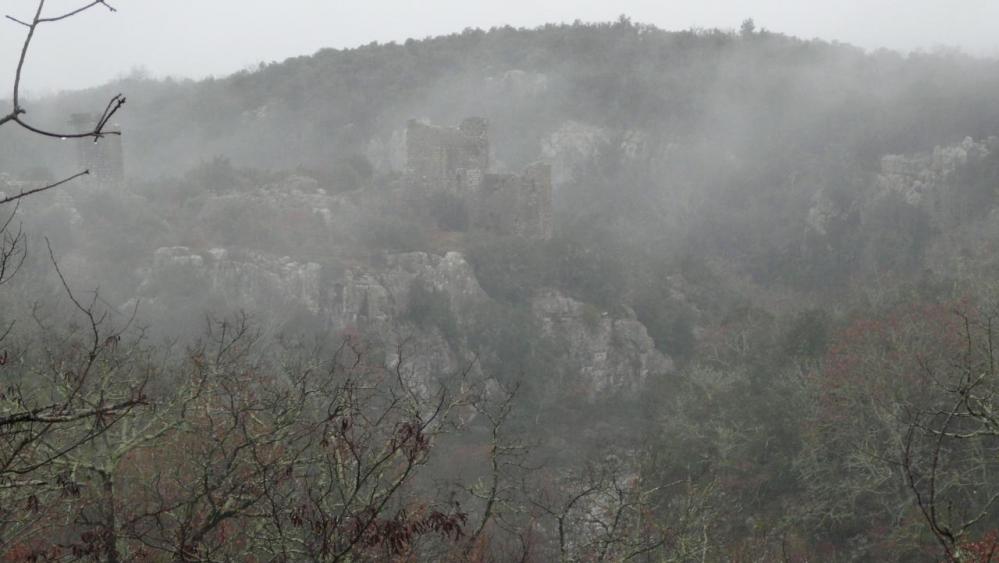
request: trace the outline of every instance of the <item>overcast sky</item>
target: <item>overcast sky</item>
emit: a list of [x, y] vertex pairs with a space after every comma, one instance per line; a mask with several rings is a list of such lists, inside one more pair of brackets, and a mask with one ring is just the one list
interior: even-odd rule
[[[95, 85], [141, 68], [151, 76], [199, 77], [224, 75], [257, 64], [315, 52], [322, 47], [351, 47], [374, 42], [399, 41], [460, 31], [467, 27], [487, 28], [495, 25], [534, 26], [548, 22], [605, 21], [626, 13], [635, 22], [651, 23], [665, 29], [712, 28], [737, 28], [743, 19], [753, 16], [758, 26], [798, 36], [834, 39], [868, 48], [887, 47], [904, 51], [953, 46], [976, 55], [999, 57], [999, 0], [614, 0], [108, 0], [119, 12], [95, 9], [71, 20], [44, 26], [37, 34], [25, 83], [29, 93], [40, 94]], [[0, 22], [0, 62], [5, 75], [12, 75], [24, 29], [10, 21]], [[29, 19], [38, 0], [1, 0], [3, 13]], [[88, 0], [47, 0], [47, 11], [52, 14], [81, 5]]]

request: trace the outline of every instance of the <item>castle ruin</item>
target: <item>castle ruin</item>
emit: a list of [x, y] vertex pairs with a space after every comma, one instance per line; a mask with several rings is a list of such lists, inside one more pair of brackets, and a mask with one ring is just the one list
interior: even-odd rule
[[[121, 135], [114, 135], [108, 134], [99, 139], [85, 138], [75, 140], [78, 165], [81, 169], [89, 170], [89, 181], [95, 185], [119, 187], [124, 183], [124, 164]], [[92, 130], [98, 122], [99, 116], [85, 113], [76, 113], [71, 116], [70, 125], [76, 130]]]
[[490, 173], [490, 151], [487, 120], [477, 117], [463, 119], [458, 127], [439, 127], [412, 120], [407, 123], [407, 177], [411, 188], [425, 195], [443, 192], [462, 200], [468, 211], [470, 227], [499, 234], [544, 239], [552, 238], [553, 229], [551, 168], [549, 164], [536, 163], [527, 167], [521, 175]]

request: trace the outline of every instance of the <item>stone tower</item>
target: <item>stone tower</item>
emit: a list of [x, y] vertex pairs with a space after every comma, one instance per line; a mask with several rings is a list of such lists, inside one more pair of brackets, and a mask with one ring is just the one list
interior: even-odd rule
[[412, 186], [425, 192], [442, 191], [461, 196], [469, 195], [477, 190], [489, 165], [488, 121], [483, 118], [472, 117], [462, 120], [458, 128], [433, 126], [411, 119], [407, 125], [407, 175]]
[[487, 174], [477, 195], [473, 208], [473, 227], [501, 234], [521, 236], [528, 238], [550, 239], [553, 234], [551, 166], [543, 163], [535, 163], [528, 166], [522, 174]]
[[[89, 181], [95, 185], [119, 187], [124, 183], [124, 164], [121, 135], [106, 135], [100, 139], [84, 138], [75, 140], [78, 165], [81, 169], [90, 170]], [[99, 117], [95, 115], [83, 113], [78, 113], [71, 116], [70, 124], [75, 130], [80, 131], [92, 130], [95, 126]]]
[[490, 173], [488, 123], [484, 118], [471, 117], [462, 120], [458, 127], [439, 127], [412, 120], [407, 123], [407, 176], [409, 187], [415, 192], [424, 196], [444, 192], [460, 198], [469, 214], [471, 228], [503, 235], [512, 235], [530, 238], [549, 239], [553, 233], [552, 192], [551, 168], [549, 164], [538, 163], [529, 165], [521, 175]]

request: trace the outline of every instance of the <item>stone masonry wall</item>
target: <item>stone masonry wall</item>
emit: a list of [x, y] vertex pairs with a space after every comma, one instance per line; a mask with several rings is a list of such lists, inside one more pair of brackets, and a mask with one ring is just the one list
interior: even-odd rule
[[456, 128], [445, 128], [428, 125], [412, 119], [407, 123], [407, 173], [413, 186], [429, 191], [442, 190], [457, 195], [466, 195], [477, 189], [482, 175], [489, 167], [488, 123], [483, 118], [467, 118]]
[[407, 174], [412, 190], [427, 195], [442, 191], [463, 198], [470, 212], [471, 228], [502, 234], [544, 239], [551, 238], [553, 231], [552, 194], [552, 177], [550, 164], [537, 163], [528, 166], [522, 175], [489, 173], [489, 154], [488, 123], [484, 118], [465, 118], [457, 128], [437, 127], [411, 119], [407, 126]]

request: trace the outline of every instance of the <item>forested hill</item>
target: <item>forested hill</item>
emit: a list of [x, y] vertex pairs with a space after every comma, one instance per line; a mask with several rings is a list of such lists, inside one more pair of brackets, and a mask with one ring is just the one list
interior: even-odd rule
[[[534, 157], [540, 141], [568, 119], [617, 130], [638, 129], [652, 133], [661, 141], [716, 144], [751, 158], [766, 157], [773, 167], [833, 151], [868, 162], [879, 154], [915, 151], [968, 137], [979, 138], [996, 131], [999, 111], [991, 95], [999, 85], [999, 64], [948, 53], [903, 56], [887, 50], [870, 54], [848, 45], [798, 39], [767, 32], [735, 34], [718, 31], [669, 32], [623, 20], [613, 24], [551, 25], [535, 29], [493, 28], [395, 44], [373, 44], [345, 51], [332, 49], [201, 82], [128, 79], [92, 91], [61, 96], [47, 104], [57, 116], [94, 105], [111, 91], [127, 93], [130, 105], [120, 118], [129, 138], [129, 169], [137, 174], [180, 174], [210, 154], [228, 155], [236, 164], [266, 167], [324, 166], [341, 154], [360, 151], [371, 138], [398, 129], [407, 117], [426, 117], [449, 124], [466, 115], [484, 115], [494, 122], [498, 157], [516, 163]], [[522, 84], [539, 74], [541, 84]]]
[[[889, 155], [918, 155], [999, 134], [999, 62], [945, 52], [904, 55], [760, 31], [666, 31], [622, 19], [615, 23], [473, 30], [441, 37], [320, 52], [220, 78], [196, 82], [132, 78], [89, 91], [70, 93], [32, 103], [29, 110], [40, 123], [61, 123], [68, 114], [102, 105], [110, 93], [125, 92], [130, 102], [120, 118], [124, 133], [126, 170], [135, 191], [169, 199], [174, 191], [196, 193], [213, 174], [211, 162], [247, 171], [305, 174], [338, 191], [378, 184], [400, 171], [405, 120], [415, 117], [450, 126], [469, 114], [487, 117], [497, 169], [516, 171], [531, 161], [546, 160], [555, 166], [557, 230], [566, 234], [576, 225], [607, 240], [655, 250], [656, 255], [693, 254], [732, 261], [763, 283], [777, 281], [801, 288], [836, 285], [863, 271], [920, 271], [935, 235], [986, 215], [995, 201], [987, 180], [998, 170], [994, 151], [957, 176], [938, 179], [937, 191], [958, 208], [944, 220], [938, 207], [902, 205], [884, 196], [882, 159]], [[57, 152], [10, 127], [0, 134], [0, 171], [19, 177], [56, 176], [75, 168], [71, 146]], [[261, 185], [257, 176], [221, 183]], [[143, 185], [163, 177], [169, 186]]]
[[[69, 114], [104, 107], [108, 96], [121, 91], [125, 181], [84, 180], [27, 198], [17, 213], [34, 246], [0, 302], [0, 327], [19, 313], [9, 363], [70, 379], [59, 346], [87, 357], [73, 322], [62, 338], [56, 296], [73, 289], [109, 310], [158, 339], [194, 338], [206, 312], [219, 318], [243, 308], [258, 318], [262, 344], [224, 345], [229, 325], [209, 320], [205, 343], [238, 354], [239, 382], [260, 380], [256, 365], [309, 366], [298, 354], [315, 343], [360, 342], [402, 382], [404, 347], [412, 343], [412, 379], [421, 392], [457, 373], [483, 382], [483, 398], [518, 388], [490, 415], [477, 404], [473, 432], [441, 445], [442, 460], [490, 459], [496, 476], [498, 451], [532, 451], [495, 479], [484, 509], [477, 488], [459, 487], [472, 518], [496, 518], [495, 561], [542, 544], [533, 560], [782, 561], [915, 561], [934, 560], [987, 561], [999, 547], [996, 337], [999, 253], [999, 62], [949, 52], [903, 55], [758, 31], [665, 31], [620, 19], [617, 23], [472, 30], [449, 36], [317, 53], [206, 81], [132, 79], [25, 104], [37, 124], [64, 124]], [[466, 201], [443, 189], [424, 193], [405, 171], [407, 120], [417, 118], [452, 128], [468, 115], [487, 118], [472, 121], [476, 144], [488, 137], [493, 157], [476, 175], [515, 181], [524, 165], [539, 160], [551, 165], [554, 214], [542, 236], [475, 227]], [[0, 191], [77, 172], [73, 142], [46, 144], [6, 126], [0, 133]], [[164, 374], [202, 372], [205, 356], [200, 352], [163, 368]], [[126, 340], [91, 338], [100, 351], [135, 358]], [[237, 524], [219, 531], [219, 543], [238, 549], [242, 541]], [[120, 372], [142, 368], [105, 359], [84, 362]], [[73, 502], [61, 474], [50, 494]], [[608, 555], [633, 544], [646, 559]], [[508, 413], [512, 438], [495, 437]], [[442, 560], [441, 552], [423, 550], [415, 559]], [[259, 505], [233, 519], [257, 518]], [[43, 502], [16, 500], [32, 512]], [[395, 429], [383, 441], [398, 446]], [[544, 499], [564, 498], [563, 510]]]

